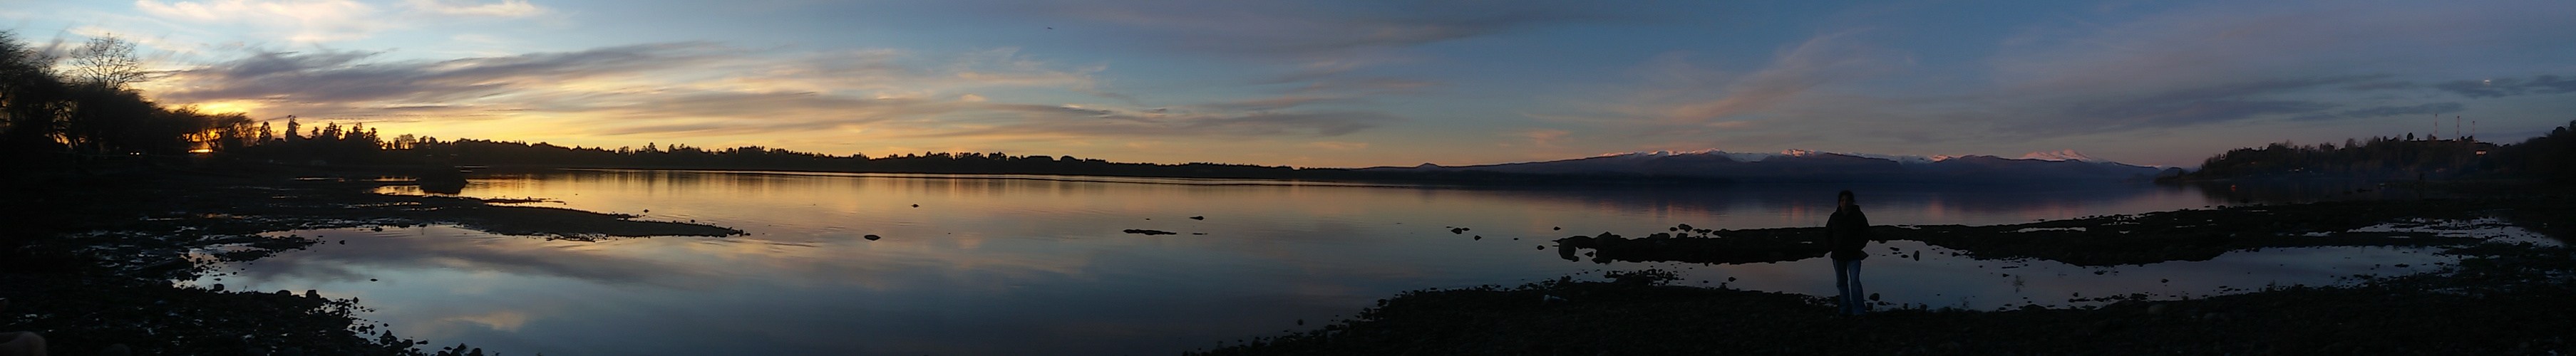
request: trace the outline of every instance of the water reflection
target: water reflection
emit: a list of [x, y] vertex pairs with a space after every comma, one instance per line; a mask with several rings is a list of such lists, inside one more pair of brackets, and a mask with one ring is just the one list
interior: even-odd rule
[[[322, 238], [332, 242], [229, 268], [238, 273], [201, 281], [257, 290], [319, 290], [333, 297], [358, 297], [377, 310], [362, 317], [391, 323], [402, 334], [517, 354], [582, 355], [694, 353], [761, 354], [1157, 354], [1210, 346], [1215, 342], [1305, 328], [1294, 321], [1339, 319], [1396, 292], [1421, 288], [1511, 284], [1589, 272], [1605, 266], [1558, 261], [1543, 240], [1577, 234], [1654, 232], [1682, 222], [1712, 229], [1823, 225], [1834, 191], [1852, 188], [1870, 196], [1873, 224], [1988, 224], [2201, 207], [2215, 202], [2193, 189], [2139, 185], [2043, 187], [1843, 186], [1759, 185], [1645, 189], [1425, 188], [1140, 178], [1073, 180], [1038, 177], [960, 177], [646, 171], [598, 171], [475, 179], [461, 194], [489, 198], [549, 198], [532, 204], [641, 215], [644, 219], [701, 222], [742, 229], [749, 235], [722, 238], [666, 237], [579, 242], [493, 235], [446, 226], [280, 232]], [[2041, 262], [1972, 261], [1917, 243], [1901, 241], [1871, 247], [1923, 252], [1923, 260], [1880, 258], [1870, 265], [1870, 288], [1888, 303], [1986, 308], [2022, 302], [2062, 304], [2062, 294], [2156, 293], [2178, 297], [2277, 283], [2333, 283], [2329, 275], [2404, 271], [2387, 265], [2439, 259], [2403, 250], [2280, 250], [2200, 262], [2092, 269]], [[1822, 258], [1779, 263], [1735, 265], [1611, 264], [1612, 269], [1659, 267], [1682, 270], [1687, 282], [1823, 295], [1832, 290]], [[1125, 228], [1171, 231], [1176, 235], [1125, 234]], [[2281, 254], [2325, 255], [2325, 264]], [[387, 187], [386, 193], [420, 194], [417, 188]], [[700, 335], [694, 339], [637, 335]]]

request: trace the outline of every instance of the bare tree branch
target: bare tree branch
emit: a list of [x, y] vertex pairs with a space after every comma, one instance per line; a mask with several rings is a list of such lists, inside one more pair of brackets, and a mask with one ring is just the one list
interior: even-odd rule
[[120, 89], [144, 79], [146, 72], [140, 59], [137, 55], [135, 43], [113, 35], [103, 35], [91, 39], [88, 43], [71, 51], [68, 59], [69, 73], [81, 84]]

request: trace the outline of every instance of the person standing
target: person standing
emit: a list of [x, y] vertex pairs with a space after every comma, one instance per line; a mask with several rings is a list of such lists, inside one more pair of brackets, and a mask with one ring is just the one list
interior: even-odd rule
[[1858, 206], [1852, 191], [1844, 190], [1839, 193], [1837, 209], [1832, 213], [1826, 225], [1827, 232], [1826, 245], [1830, 251], [1829, 256], [1833, 264], [1840, 308], [1839, 313], [1849, 315], [1859, 315], [1867, 311], [1868, 306], [1859, 276], [1862, 260], [1869, 256], [1862, 248], [1872, 239], [1868, 221]]

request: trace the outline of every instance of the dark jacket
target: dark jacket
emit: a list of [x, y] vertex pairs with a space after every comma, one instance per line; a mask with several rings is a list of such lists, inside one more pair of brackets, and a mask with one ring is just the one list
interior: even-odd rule
[[1867, 219], [1857, 206], [1846, 209], [1839, 209], [1831, 215], [1826, 226], [1827, 232], [1826, 245], [1831, 252], [1830, 256], [1836, 260], [1855, 260], [1864, 259], [1869, 255], [1862, 250], [1872, 237]]

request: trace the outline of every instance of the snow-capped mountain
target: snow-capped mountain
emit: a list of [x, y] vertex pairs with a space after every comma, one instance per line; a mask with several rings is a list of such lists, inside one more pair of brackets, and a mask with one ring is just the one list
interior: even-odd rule
[[1416, 167], [1370, 167], [1362, 171], [1427, 172], [1482, 171], [1525, 174], [1703, 178], [1750, 182], [1989, 182], [2146, 180], [2162, 174], [2178, 174], [2180, 169], [2130, 165], [2093, 158], [2072, 150], [2030, 153], [2014, 159], [1987, 155], [1932, 156], [1837, 153], [1790, 149], [1776, 153], [1751, 153], [1704, 150], [1681, 152], [1664, 151], [1620, 153], [1565, 160], [1450, 167], [1426, 163]]

